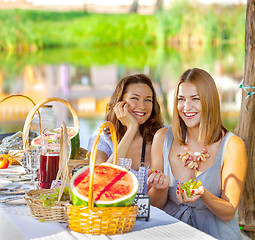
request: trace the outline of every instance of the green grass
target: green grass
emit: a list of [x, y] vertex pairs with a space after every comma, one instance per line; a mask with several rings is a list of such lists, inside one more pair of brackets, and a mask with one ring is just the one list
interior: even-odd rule
[[0, 22], [1, 26], [0, 39], [0, 50], [5, 51], [21, 52], [28, 51], [36, 51], [43, 48], [68, 47], [78, 47], [119, 46], [125, 47], [130, 46], [142, 46], [146, 45], [159, 47], [171, 44], [171, 39], [174, 38], [181, 40], [195, 36], [198, 39], [200, 39], [203, 46], [219, 44], [238, 43], [244, 43], [245, 25], [245, 6], [227, 7], [221, 7], [213, 5], [198, 8], [195, 4], [191, 5], [186, 1], [177, 1], [170, 10], [159, 12], [154, 15], [120, 14], [89, 14], [86, 12], [59, 12], [43, 11], [21, 10], [4, 10], [0, 11]]
[[[227, 7], [220, 7], [215, 5], [199, 7], [180, 0], [175, 3], [171, 9], [162, 11], [154, 15], [120, 14], [90, 14], [86, 12], [62, 12], [19, 10], [10, 10], [0, 11], [0, 53], [0, 70], [5, 76], [5, 82], [11, 82], [14, 76], [18, 75], [26, 64], [37, 65], [46, 63], [51, 64], [67, 63], [76, 65], [89, 67], [92, 63], [98, 65], [114, 64], [120, 66], [125, 66], [135, 69], [141, 69], [145, 66], [155, 67], [155, 80], [159, 77], [167, 66], [174, 70], [173, 76], [167, 76], [176, 80], [184, 67], [184, 63], [190, 67], [194, 66], [204, 68], [210, 71], [211, 66], [217, 61], [222, 63], [225, 67], [224, 72], [229, 73], [238, 72], [238, 75], [242, 75], [244, 59], [245, 6]], [[188, 42], [193, 37], [201, 41], [198, 47]], [[182, 42], [180, 46], [171, 45], [173, 39]], [[207, 62], [207, 66], [202, 64]]]

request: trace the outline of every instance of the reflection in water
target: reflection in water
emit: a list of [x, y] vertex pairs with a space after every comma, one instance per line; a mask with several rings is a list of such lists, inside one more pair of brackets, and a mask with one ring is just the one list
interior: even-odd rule
[[[155, 51], [151, 49], [134, 51], [128, 53], [124, 51], [122, 56], [114, 47], [107, 50], [91, 52], [75, 49], [61, 49], [42, 52], [18, 58], [17, 56], [0, 57], [0, 99], [12, 94], [23, 94], [38, 102], [42, 99], [50, 97], [59, 97], [65, 99], [71, 103], [77, 111], [80, 123], [81, 146], [86, 148], [88, 139], [97, 126], [103, 121], [106, 106], [118, 80], [126, 75], [136, 73], [144, 73], [150, 76], [154, 83], [161, 105], [166, 124], [170, 124], [171, 120], [172, 96], [174, 87], [178, 77], [186, 68], [197, 67], [204, 68], [214, 77], [220, 93], [222, 104], [222, 111], [227, 125], [232, 131], [235, 127], [239, 113], [241, 94], [239, 87], [243, 72], [241, 68], [242, 54], [233, 61], [233, 52], [227, 52], [223, 55], [217, 56], [217, 51], [202, 52], [190, 51], [186, 53], [181, 53], [173, 49], [163, 49]], [[24, 99], [12, 98], [0, 104], [0, 118], [1, 124], [0, 133], [14, 132], [22, 130], [26, 116], [32, 107], [31, 103]], [[62, 104], [54, 102], [53, 108], [57, 118], [57, 127], [65, 120], [69, 126], [74, 126], [68, 109]], [[112, 58], [108, 58], [109, 52], [118, 53], [118, 57], [111, 54]]]

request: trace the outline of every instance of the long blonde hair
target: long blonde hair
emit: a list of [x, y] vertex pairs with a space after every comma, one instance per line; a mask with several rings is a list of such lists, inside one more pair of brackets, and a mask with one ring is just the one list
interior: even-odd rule
[[179, 79], [175, 90], [172, 127], [174, 136], [181, 144], [185, 143], [187, 128], [184, 122], [179, 115], [177, 107], [178, 102], [177, 99], [180, 84], [186, 82], [194, 84], [198, 93], [202, 107], [201, 120], [199, 128], [199, 136], [198, 140], [206, 144], [211, 144], [221, 139], [223, 135], [223, 131], [227, 132], [226, 128], [223, 126], [221, 118], [220, 103], [218, 91], [214, 80], [209, 73], [201, 69], [197, 68], [187, 70], [181, 75]]

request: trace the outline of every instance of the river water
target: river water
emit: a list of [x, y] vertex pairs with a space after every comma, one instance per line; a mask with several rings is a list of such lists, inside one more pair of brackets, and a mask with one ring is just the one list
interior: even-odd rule
[[[127, 75], [135, 73], [144, 73], [150, 76], [154, 83], [165, 120], [165, 124], [171, 124], [172, 95], [175, 84], [180, 74], [188, 68], [197, 67], [205, 69], [213, 76], [220, 92], [224, 122], [229, 129], [233, 130], [237, 123], [241, 102], [241, 92], [239, 84], [243, 77], [244, 54], [240, 53], [237, 57], [236, 52], [225, 48], [205, 50], [201, 49], [188, 49], [184, 52], [176, 49], [150, 49], [138, 48], [134, 51], [110, 47], [99, 49], [53, 49], [20, 56], [12, 55], [0, 55], [0, 99], [13, 94], [21, 94], [30, 97], [36, 103], [45, 98], [55, 97], [64, 99], [71, 103], [77, 112], [79, 118], [81, 146], [86, 148], [88, 139], [97, 126], [102, 124], [106, 105], [119, 79]], [[0, 104], [0, 133], [8, 133], [23, 130], [24, 123], [27, 113], [34, 107], [28, 100], [21, 97], [13, 97]], [[56, 101], [52, 103], [58, 127], [62, 121], [67, 122], [69, 126], [73, 126], [72, 116], [66, 106]]]

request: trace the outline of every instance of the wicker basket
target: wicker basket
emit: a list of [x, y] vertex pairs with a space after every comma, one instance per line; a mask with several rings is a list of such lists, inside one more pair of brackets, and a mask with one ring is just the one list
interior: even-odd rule
[[[55, 191], [55, 189], [42, 189], [32, 190], [26, 193], [25, 198], [27, 203], [30, 208], [32, 214], [36, 219], [49, 221], [66, 222], [67, 220], [66, 209], [65, 205], [69, 202], [65, 201], [65, 202], [60, 201], [61, 196], [65, 187], [67, 182], [69, 185], [68, 170], [68, 165], [69, 159], [67, 158], [67, 154], [62, 153], [66, 151], [68, 142], [68, 137], [65, 123], [61, 127], [61, 133], [60, 156], [60, 163], [59, 170], [57, 175], [56, 182], [61, 178], [61, 184], [58, 201], [56, 201], [56, 205], [51, 207], [51, 209], [44, 207], [42, 201], [38, 198], [40, 198], [40, 194], [46, 194], [51, 193]], [[33, 107], [27, 116], [24, 126], [23, 131], [23, 148], [25, 149], [29, 147], [29, 131], [33, 117], [37, 110], [46, 103], [50, 102], [55, 101], [62, 103], [69, 109], [73, 117], [74, 127], [79, 128], [78, 117], [76, 112], [73, 108], [70, 103], [62, 99], [52, 97], [54, 98], [49, 98], [42, 100]], [[61, 142], [64, 141], [64, 143]]]
[[[21, 160], [24, 154], [24, 150], [11, 150], [8, 152], [8, 156], [11, 158], [12, 158], [11, 164], [14, 165], [22, 165]], [[34, 101], [29, 97], [25, 95], [19, 94], [12, 94], [14, 95], [10, 95], [1, 100], [0, 103], [1, 103], [7, 100], [8, 99], [16, 97], [20, 97], [28, 99], [34, 106], [36, 105]], [[39, 119], [39, 131], [41, 134], [41, 117], [39, 111], [40, 110], [37, 110]]]
[[66, 207], [66, 206], [68, 202], [66, 201], [62, 201], [56, 202], [56, 205], [51, 207], [50, 209], [43, 207], [42, 202], [40, 199], [40, 195], [43, 194], [55, 193], [55, 189], [39, 189], [37, 190], [32, 190], [28, 191], [24, 197], [28, 206], [33, 217], [39, 220], [63, 222], [67, 222]]
[[29, 134], [30, 128], [33, 118], [35, 114], [38, 110], [41, 107], [45, 104], [49, 102], [53, 102], [54, 101], [62, 103], [69, 109], [72, 115], [73, 119], [74, 127], [78, 129], [79, 129], [79, 125], [78, 116], [76, 112], [70, 103], [60, 98], [50, 97], [52, 98], [47, 98], [42, 100], [35, 105], [31, 110], [27, 116], [26, 119], [23, 129], [23, 149], [26, 149], [29, 145]]
[[[69, 142], [65, 122], [61, 127], [61, 136], [60, 149], [59, 170], [56, 179], [56, 185], [51, 189], [45, 189], [29, 190], [24, 197], [27, 203], [30, 208], [31, 213], [36, 219], [48, 221], [66, 222], [67, 220], [66, 210], [66, 206], [70, 201], [60, 201], [62, 194], [67, 183], [69, 188], [70, 189], [70, 185], [68, 173], [68, 153], [67, 151]], [[61, 184], [59, 192], [58, 199], [55, 203], [56, 204], [49, 209], [43, 206], [43, 202], [39, 199], [41, 194], [47, 194], [55, 192], [55, 188], [57, 184], [59, 179], [61, 179]], [[71, 200], [71, 195], [69, 189], [69, 197]]]
[[91, 234], [95, 234], [97, 235], [102, 234], [109, 235], [120, 234], [128, 232], [132, 229], [135, 223], [137, 212], [138, 214], [138, 206], [122, 207], [94, 207], [93, 198], [93, 183], [95, 163], [97, 153], [97, 149], [101, 132], [103, 131], [105, 127], [109, 127], [113, 143], [114, 155], [113, 159], [113, 163], [116, 164], [117, 154], [117, 141], [116, 134], [115, 130], [113, 126], [110, 122], [105, 122], [101, 127], [99, 133], [96, 138], [93, 145], [90, 157], [90, 173], [89, 192], [88, 197], [89, 199], [88, 206], [75, 206], [71, 204], [67, 205], [68, 223], [70, 229], [76, 232]]

